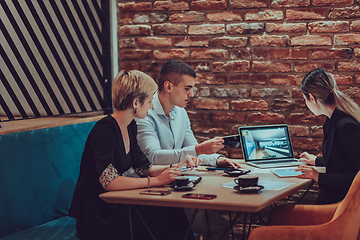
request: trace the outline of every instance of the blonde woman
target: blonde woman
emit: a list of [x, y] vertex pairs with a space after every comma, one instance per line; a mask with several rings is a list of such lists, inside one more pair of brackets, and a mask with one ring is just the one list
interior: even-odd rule
[[[179, 167], [186, 166], [197, 166], [199, 159], [187, 156], [178, 164], [163, 166], [153, 166], [141, 151], [136, 140], [137, 132], [137, 126], [134, 118], [145, 118], [148, 111], [152, 106], [153, 95], [157, 89], [157, 85], [152, 78], [137, 70], [131, 71], [121, 71], [115, 78], [112, 88], [112, 98], [115, 111], [95, 124], [87, 139], [81, 162], [79, 178], [76, 187], [69, 215], [77, 219], [77, 234], [80, 239], [131, 239], [131, 231], [134, 239], [152, 239], [148, 231], [137, 214], [132, 211], [131, 222], [129, 215], [129, 206], [122, 204], [112, 204], [104, 202], [98, 195], [107, 191], [132, 189], [166, 185], [173, 181], [180, 174]], [[183, 209], [145, 206], [135, 206], [156, 239], [184, 239], [188, 226], [188, 222]], [[140, 178], [127, 177], [121, 175], [132, 167]], [[193, 235], [189, 234], [188, 239], [193, 239]]]
[[320, 173], [310, 166], [304, 165], [299, 167], [297, 171], [302, 171], [303, 174], [297, 177], [312, 179], [318, 183], [321, 190], [317, 200], [317, 204], [328, 204], [341, 201], [345, 196], [355, 176], [360, 169], [360, 155], [359, 151], [360, 143], [360, 109], [358, 105], [346, 95], [339, 90], [335, 80], [331, 73], [322, 68], [317, 68], [306, 75], [302, 82], [301, 87], [306, 104], [311, 111], [316, 115], [325, 115], [327, 118], [323, 127], [324, 137], [322, 145], [322, 157], [318, 157], [312, 154], [305, 152], [300, 155], [300, 160], [310, 165], [321, 166], [326, 166], [326, 173]]

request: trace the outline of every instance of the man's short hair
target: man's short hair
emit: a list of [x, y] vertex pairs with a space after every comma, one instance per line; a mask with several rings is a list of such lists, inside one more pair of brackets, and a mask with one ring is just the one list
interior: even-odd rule
[[187, 64], [183, 62], [176, 60], [172, 60], [167, 62], [161, 67], [158, 80], [159, 90], [160, 91], [162, 91], [164, 87], [164, 84], [167, 80], [176, 86], [182, 81], [182, 77], [183, 75], [187, 75], [196, 78], [196, 74], [193, 68]]
[[144, 103], [145, 98], [156, 92], [157, 86], [154, 80], [143, 72], [136, 70], [129, 70], [131, 71], [121, 70], [116, 76], [113, 82], [112, 89], [112, 99], [114, 108], [118, 110], [125, 110], [128, 108], [132, 107], [133, 100], [138, 99], [141, 105]]

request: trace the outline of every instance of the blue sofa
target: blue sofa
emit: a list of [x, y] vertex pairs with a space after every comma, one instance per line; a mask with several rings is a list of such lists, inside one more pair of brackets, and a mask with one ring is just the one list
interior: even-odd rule
[[71, 203], [73, 194], [79, 173], [79, 168], [82, 154], [86, 139], [96, 121], [68, 125], [0, 135], [0, 239], [54, 239], [76, 239], [75, 220], [67, 216]]

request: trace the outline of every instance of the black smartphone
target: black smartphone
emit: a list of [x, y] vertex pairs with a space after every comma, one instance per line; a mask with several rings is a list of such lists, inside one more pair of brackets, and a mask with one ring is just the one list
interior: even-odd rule
[[225, 143], [223, 143], [225, 147], [230, 148], [238, 148], [240, 144], [240, 135], [238, 134], [236, 135], [224, 136], [223, 138], [224, 142]]
[[171, 190], [156, 190], [148, 189], [150, 190], [145, 190], [140, 192], [140, 194], [155, 195], [167, 195], [171, 193]]
[[204, 194], [192, 193], [189, 193], [185, 194], [181, 197], [186, 198], [201, 199], [209, 200], [213, 199], [217, 197], [217, 195], [211, 194]]

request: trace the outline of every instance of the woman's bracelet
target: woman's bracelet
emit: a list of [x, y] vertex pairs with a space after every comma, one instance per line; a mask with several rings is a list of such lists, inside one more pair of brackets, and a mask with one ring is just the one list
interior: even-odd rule
[[148, 184], [147, 188], [150, 188], [151, 184], [151, 180], [150, 176], [147, 176], [148, 180]]

